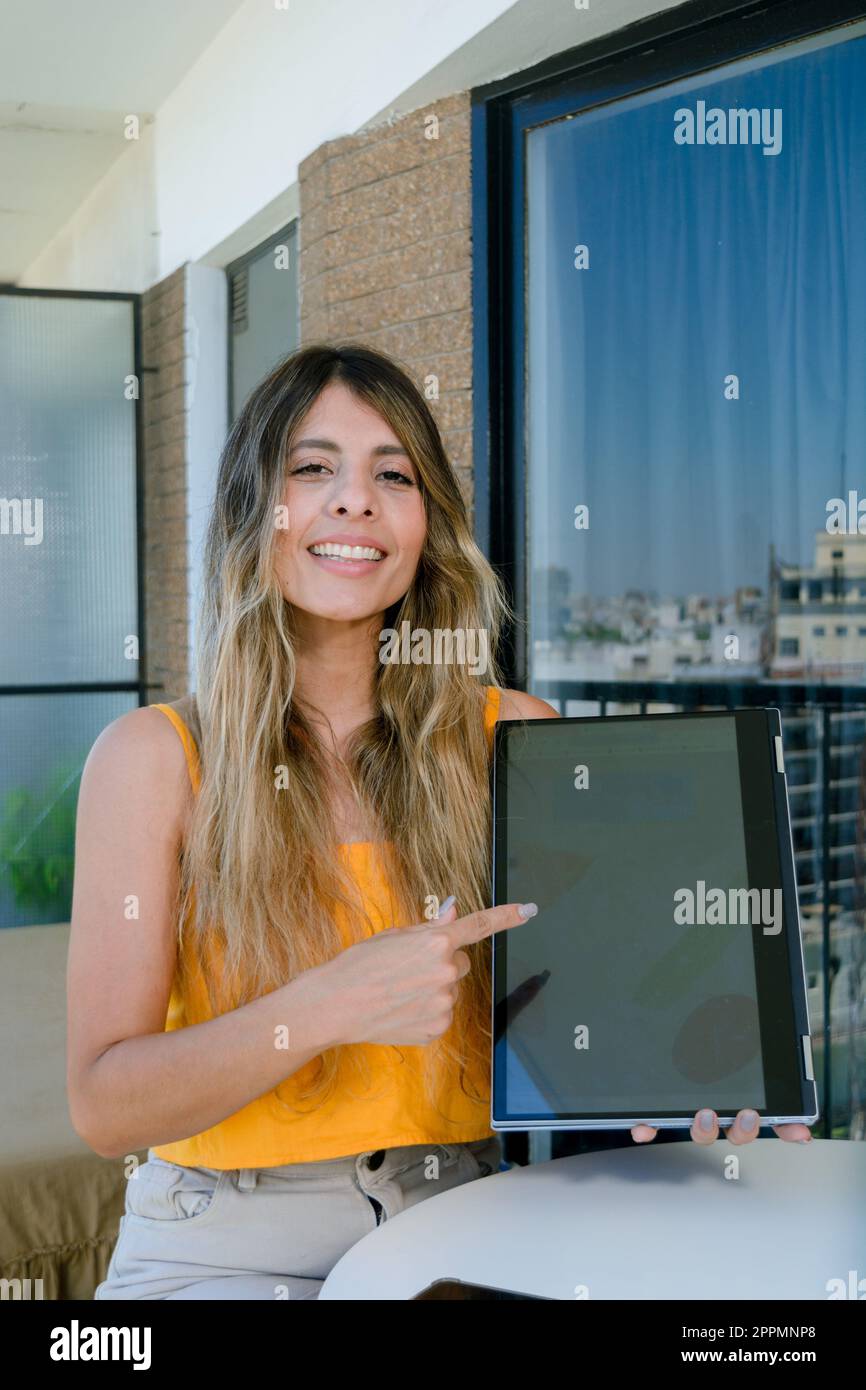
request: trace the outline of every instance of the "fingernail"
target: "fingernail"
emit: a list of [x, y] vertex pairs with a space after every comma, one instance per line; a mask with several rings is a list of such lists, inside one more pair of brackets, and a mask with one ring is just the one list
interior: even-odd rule
[[518, 913], [522, 918], [527, 919], [537, 914], [538, 908], [535, 903], [526, 903], [518, 905]]
[[451, 895], [442, 902], [436, 915], [438, 918], [445, 914], [456, 901], [455, 895]]
[[758, 1116], [756, 1112], [750, 1110], [743, 1113], [740, 1119], [740, 1128], [748, 1132], [752, 1131], [755, 1127], [758, 1121]]
[[714, 1123], [714, 1113], [710, 1110], [705, 1109], [700, 1112], [699, 1122], [702, 1129], [706, 1131], [712, 1130]]
[[805, 1138], [798, 1141], [802, 1144], [808, 1144], [812, 1142], [812, 1137], [811, 1135], [807, 1138]]

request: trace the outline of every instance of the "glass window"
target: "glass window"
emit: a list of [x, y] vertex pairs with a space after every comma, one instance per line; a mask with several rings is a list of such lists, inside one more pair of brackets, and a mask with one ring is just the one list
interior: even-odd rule
[[[679, 664], [674, 633], [689, 637], [695, 677], [865, 680], [866, 642], [839, 655], [812, 650], [808, 603], [820, 602], [823, 583], [833, 599], [857, 607], [856, 571], [866, 571], [866, 536], [831, 537], [827, 529], [831, 503], [857, 488], [866, 434], [866, 393], [826, 387], [866, 377], [862, 304], [866, 298], [866, 146], [858, 135], [866, 121], [866, 38], [843, 29], [831, 41], [804, 42], [532, 128], [526, 136], [528, 231], [528, 451], [527, 455], [529, 681], [576, 678], [615, 681], [629, 668], [633, 645], [648, 644], [653, 678], [668, 679]], [[735, 127], [727, 114], [761, 112], [761, 129]], [[724, 655], [723, 638], [734, 625], [740, 637], [737, 656]], [[726, 143], [707, 137], [708, 113], [722, 113], [713, 129]]]
[[[515, 665], [520, 680], [568, 714], [761, 703], [782, 709], [806, 962], [815, 978], [811, 1001], [826, 1135], [866, 1125], [866, 1049], [862, 1036], [866, 966], [866, 871], [862, 833], [866, 796], [866, 535], [859, 534], [856, 504], [866, 437], [866, 336], [862, 311], [866, 287], [866, 25], [850, 25], [743, 56], [747, 25], [739, 18], [713, 28], [715, 70], [688, 50], [694, 34], [669, 49], [616, 50], [616, 63], [587, 61], [576, 76], [524, 85], [510, 103], [516, 150], [508, 229], [514, 302], [498, 314], [518, 352], [504, 417], [514, 425], [505, 441], [518, 465], [502, 464], [508, 502], [490, 504], [494, 537], [514, 525], [505, 559], [525, 621], [515, 632]], [[815, 624], [839, 614], [856, 626]]]
[[0, 665], [5, 686], [0, 706], [0, 928], [66, 922], [70, 916], [76, 805], [81, 772], [92, 743], [107, 724], [142, 702], [138, 554], [136, 421], [139, 371], [135, 361], [134, 297], [48, 294], [0, 292], [0, 530]]
[[229, 297], [230, 417], [234, 421], [250, 392], [276, 363], [299, 345], [300, 339], [298, 282], [297, 223], [292, 223], [251, 253], [228, 267]]
[[0, 293], [0, 451], [3, 503], [10, 502], [9, 514], [0, 516], [0, 591], [4, 596], [0, 624], [0, 668], [14, 684], [129, 681], [138, 678], [137, 656], [129, 657], [125, 636], [137, 633], [136, 478], [136, 425], [133, 346], [133, 307], [132, 300]]
[[92, 744], [107, 725], [140, 703], [137, 693], [106, 689], [89, 693], [59, 692], [0, 697], [0, 747], [4, 751], [0, 776], [0, 928], [68, 922], [71, 914], [76, 815], [81, 773]]

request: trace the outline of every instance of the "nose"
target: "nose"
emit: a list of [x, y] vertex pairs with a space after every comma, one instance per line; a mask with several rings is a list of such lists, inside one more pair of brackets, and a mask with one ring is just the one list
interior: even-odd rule
[[375, 483], [368, 473], [362, 469], [355, 470], [347, 469], [335, 481], [335, 486], [327, 507], [329, 514], [337, 516], [357, 515], [370, 517], [374, 515], [377, 509]]

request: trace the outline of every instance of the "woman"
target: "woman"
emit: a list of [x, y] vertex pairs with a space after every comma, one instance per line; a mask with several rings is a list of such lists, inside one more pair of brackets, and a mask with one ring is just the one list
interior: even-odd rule
[[[480, 676], [466, 663], [437, 659], [395, 659], [389, 632], [486, 634], [492, 652], [506, 607], [499, 582], [472, 539], [461, 495], [426, 402], [405, 374], [387, 358], [360, 345], [307, 347], [280, 363], [249, 398], [222, 453], [207, 544], [195, 698], [134, 710], [107, 727], [90, 751], [80, 792], [69, 974], [69, 1086], [71, 1114], [78, 1133], [101, 1155], [128, 1158], [126, 1213], [99, 1298], [314, 1298], [335, 1261], [371, 1228], [409, 1205], [499, 1168], [499, 1144], [488, 1123], [489, 937], [526, 922], [534, 905], [486, 907], [489, 820], [488, 754], [495, 718], [556, 717], [548, 704], [520, 692], [500, 690], [495, 662]], [[728, 1137], [735, 1144], [755, 1137], [742, 1113]], [[691, 1132], [698, 1142], [712, 1142], [719, 1130], [712, 1122]], [[635, 1140], [652, 1139], [654, 1130], [639, 1125]], [[135, 1153], [148, 1148], [148, 1161], [136, 1170]]]

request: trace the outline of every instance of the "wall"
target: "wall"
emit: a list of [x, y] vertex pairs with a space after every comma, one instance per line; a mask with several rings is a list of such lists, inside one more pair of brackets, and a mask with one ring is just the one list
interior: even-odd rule
[[186, 271], [183, 267], [148, 291], [142, 301], [142, 384], [144, 503], [144, 558], [146, 681], [158, 684], [148, 695], [150, 702], [175, 700], [187, 692], [190, 666], [188, 644], [189, 625], [187, 508], [188, 500], [186, 464], [188, 428], [187, 393], [190, 371], [186, 297]]
[[[345, 0], [317, 0], [314, 5], [278, 0], [247, 0], [213, 39], [168, 98], [155, 107], [155, 117], [44, 251], [32, 261], [19, 283], [36, 287], [143, 291], [188, 261], [211, 260], [215, 248], [232, 244], [221, 264], [249, 249], [286, 222], [286, 203], [302, 161], [325, 142], [518, 70], [654, 12], [675, 6], [680, 0], [592, 0], [581, 11], [569, 0], [416, 0], [376, 0], [374, 5]], [[237, 236], [249, 224], [250, 236]]]
[[194, 690], [196, 685], [195, 654], [196, 625], [201, 588], [201, 566], [207, 521], [210, 513], [219, 458], [226, 434], [228, 419], [227, 345], [228, 331], [228, 289], [226, 273], [214, 268], [192, 264], [187, 267], [187, 310], [189, 378], [187, 392], [187, 535], [189, 562], [187, 593], [190, 655], [189, 688]]
[[432, 104], [389, 125], [326, 143], [300, 165], [300, 241], [301, 343], [357, 338], [397, 358], [422, 388], [430, 375], [438, 380], [438, 399], [429, 399], [469, 506], [472, 498], [471, 283], [471, 224], [470, 97], [465, 92]]
[[[220, 31], [155, 114], [155, 121], [105, 175], [99, 190], [28, 267], [22, 285], [142, 291], [188, 261], [201, 260], [295, 183], [300, 161], [324, 141], [360, 127], [509, 8], [513, 0], [434, 0], [378, 0], [372, 5], [343, 0], [317, 0], [315, 5], [292, 3], [279, 8], [274, 0], [248, 0]], [[133, 204], [144, 212], [140, 226], [130, 234], [128, 200], [134, 185]], [[274, 222], [260, 236], [278, 229], [286, 219], [276, 210]], [[147, 262], [155, 250], [155, 265], [151, 275]]]

